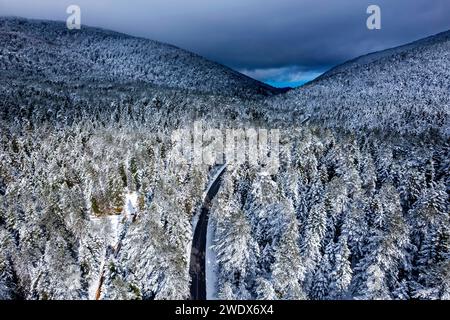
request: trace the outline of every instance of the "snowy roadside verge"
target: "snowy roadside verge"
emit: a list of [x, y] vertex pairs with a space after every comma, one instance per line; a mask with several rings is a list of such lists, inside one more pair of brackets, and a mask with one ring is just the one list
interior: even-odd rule
[[206, 248], [205, 257], [206, 263], [205, 267], [206, 281], [206, 300], [218, 300], [217, 289], [217, 258], [215, 253], [213, 249], [213, 243], [214, 239], [215, 229], [211, 220], [214, 218], [210, 217], [208, 221], [207, 231]]

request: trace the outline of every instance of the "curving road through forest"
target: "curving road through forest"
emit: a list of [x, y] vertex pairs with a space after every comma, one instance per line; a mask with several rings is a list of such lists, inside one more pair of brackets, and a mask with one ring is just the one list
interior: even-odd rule
[[205, 266], [206, 246], [207, 229], [209, 217], [209, 213], [211, 202], [216, 195], [220, 187], [221, 179], [225, 171], [225, 166], [218, 171], [220, 172], [208, 190], [202, 206], [198, 222], [197, 222], [192, 243], [189, 274], [191, 278], [191, 285], [190, 290], [191, 300], [206, 300], [206, 270]]

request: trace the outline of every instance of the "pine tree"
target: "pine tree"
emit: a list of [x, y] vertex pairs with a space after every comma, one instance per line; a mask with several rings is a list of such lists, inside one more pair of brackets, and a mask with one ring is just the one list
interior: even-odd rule
[[331, 266], [329, 254], [328, 249], [323, 256], [319, 265], [314, 274], [310, 290], [309, 291], [309, 298], [316, 300], [324, 300], [329, 298], [330, 292], [330, 284], [332, 280], [331, 273], [330, 275], [331, 270]]
[[273, 286], [277, 295], [281, 299], [305, 299], [306, 297], [301, 284], [305, 273], [298, 245], [298, 229], [295, 220], [293, 211], [292, 209], [290, 216], [291, 217], [284, 229], [284, 233], [276, 250], [274, 263], [272, 267]]
[[304, 258], [305, 275], [308, 277], [314, 272], [315, 268], [320, 261], [322, 246], [322, 241], [325, 235], [326, 223], [326, 212], [323, 203], [318, 203], [313, 205], [308, 215], [306, 222], [305, 229], [300, 249], [301, 250], [301, 254]]
[[219, 298], [222, 300], [236, 300], [237, 296], [233, 293], [233, 288], [231, 284], [227, 282], [224, 283], [224, 284], [219, 287], [221, 288], [218, 294]]
[[277, 296], [271, 282], [263, 278], [259, 277], [258, 277], [256, 281], [256, 295], [257, 299], [262, 300], [273, 300], [277, 299]]
[[330, 276], [332, 280], [330, 291], [331, 291], [330, 295], [335, 299], [347, 298], [347, 294], [352, 278], [352, 272], [350, 258], [350, 251], [347, 245], [347, 240], [345, 235], [340, 235], [339, 240], [334, 249], [333, 267]]
[[370, 232], [367, 245], [364, 251], [365, 255], [359, 262], [355, 269], [358, 274], [354, 279], [353, 286], [358, 298], [367, 299], [389, 299], [393, 298], [392, 291], [398, 287], [398, 280], [399, 264], [405, 256], [405, 248], [409, 245], [408, 233], [408, 229], [403, 218], [398, 193], [392, 185], [387, 184], [382, 187], [373, 204], [373, 215], [374, 219]]

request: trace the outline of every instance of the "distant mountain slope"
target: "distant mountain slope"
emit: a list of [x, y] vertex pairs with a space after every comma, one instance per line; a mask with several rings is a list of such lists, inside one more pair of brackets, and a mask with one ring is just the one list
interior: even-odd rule
[[272, 94], [278, 90], [225, 67], [194, 54], [170, 45], [100, 29], [83, 26], [81, 30], [68, 30], [62, 22], [41, 21], [18, 18], [0, 18], [0, 72], [3, 78], [9, 77], [16, 79], [21, 75], [28, 77], [39, 77], [48, 81], [86, 80], [119, 82], [130, 81], [141, 81], [159, 86], [192, 90], [209, 93], [232, 95]]
[[375, 130], [384, 131], [388, 130], [403, 134], [420, 134], [433, 131], [448, 137], [450, 132], [450, 31], [415, 42], [408, 45], [371, 54], [355, 59], [331, 70], [316, 80], [302, 88], [289, 92], [285, 95], [283, 104], [288, 108], [293, 106], [312, 117], [312, 121], [332, 127], [340, 127], [350, 131]]

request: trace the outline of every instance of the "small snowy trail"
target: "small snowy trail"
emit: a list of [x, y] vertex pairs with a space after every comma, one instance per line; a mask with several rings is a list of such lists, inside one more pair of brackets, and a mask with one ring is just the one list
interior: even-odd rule
[[[104, 257], [100, 267], [100, 271], [96, 287], [89, 290], [91, 299], [100, 300], [105, 276], [105, 268], [106, 262], [110, 257], [117, 258], [118, 255], [122, 246], [122, 242], [125, 237], [131, 222], [137, 213], [138, 203], [138, 194], [135, 192], [128, 192], [125, 197], [123, 212], [119, 215], [105, 217], [111, 227], [111, 231]], [[93, 218], [97, 220], [101, 218]]]
[[221, 178], [225, 171], [226, 167], [226, 163], [219, 168], [213, 177], [204, 194], [202, 207], [199, 216], [195, 219], [194, 234], [192, 244], [190, 266], [189, 273], [191, 277], [191, 300], [198, 300], [213, 299], [216, 295], [215, 290], [216, 275], [215, 274], [215, 256], [211, 249], [213, 236], [209, 221], [209, 211], [212, 200], [219, 190]]

